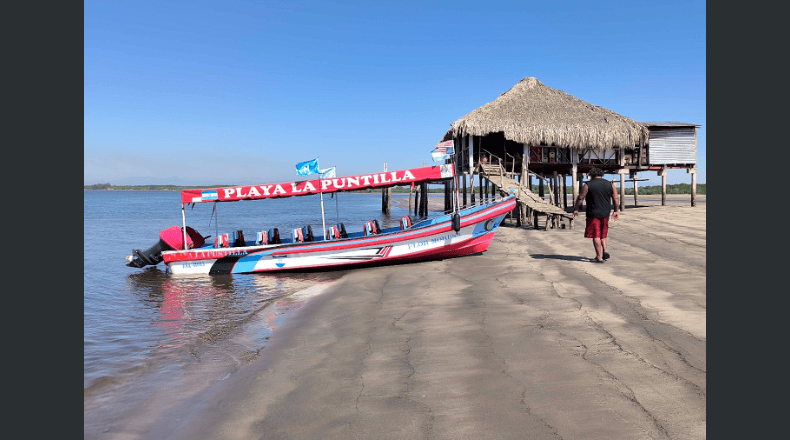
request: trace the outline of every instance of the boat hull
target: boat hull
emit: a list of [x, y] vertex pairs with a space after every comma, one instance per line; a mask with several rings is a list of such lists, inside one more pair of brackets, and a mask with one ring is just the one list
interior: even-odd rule
[[515, 207], [515, 199], [510, 197], [501, 201], [461, 211], [460, 230], [454, 231], [451, 216], [445, 215], [429, 222], [422, 222], [407, 230], [363, 237], [303, 243], [231, 248], [203, 248], [184, 251], [169, 251], [162, 254], [169, 271], [175, 274], [221, 274], [316, 270], [391, 264], [464, 256], [485, 251], [488, 247], [499, 225], [507, 213]]

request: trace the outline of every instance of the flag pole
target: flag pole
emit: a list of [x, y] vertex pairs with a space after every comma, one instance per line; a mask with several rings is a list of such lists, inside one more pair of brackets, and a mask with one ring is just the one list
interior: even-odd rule
[[336, 200], [336, 216], [337, 224], [339, 224], [340, 223], [339, 218], [339, 204], [338, 200], [339, 196], [339, 192], [333, 193]]
[[455, 195], [455, 204], [456, 208], [455, 212], [460, 212], [460, 205], [459, 186], [457, 172], [458, 168], [456, 165], [456, 154], [453, 154], [453, 166], [455, 189], [454, 191]]
[[324, 237], [324, 241], [327, 241], [326, 227], [325, 226], [324, 211], [323, 192], [320, 193], [321, 200], [322, 220], [323, 233]]
[[[324, 237], [324, 241], [327, 241], [328, 237], [327, 236], [325, 222], [325, 215], [324, 206], [323, 193], [321, 190], [320, 195], [321, 204], [322, 220], [322, 233]], [[316, 158], [316, 160], [319, 171], [319, 176], [321, 176], [320, 169], [320, 156]]]

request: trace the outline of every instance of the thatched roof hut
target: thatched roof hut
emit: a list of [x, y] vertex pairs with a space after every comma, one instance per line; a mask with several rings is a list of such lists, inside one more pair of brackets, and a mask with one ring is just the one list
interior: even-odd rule
[[648, 128], [640, 123], [604, 108], [587, 103], [562, 91], [548, 87], [532, 76], [522, 80], [494, 101], [480, 107], [452, 123], [452, 128], [444, 135], [442, 142], [465, 135], [484, 136], [502, 131], [506, 140], [530, 146], [544, 145], [582, 149], [609, 150], [622, 147], [629, 148], [646, 145], [649, 138]]

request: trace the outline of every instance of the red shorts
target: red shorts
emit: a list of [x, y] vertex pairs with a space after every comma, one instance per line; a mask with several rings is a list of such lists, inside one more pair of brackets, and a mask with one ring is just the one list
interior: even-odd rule
[[602, 218], [586, 217], [586, 226], [584, 234], [584, 238], [600, 238], [602, 239], [607, 238], [608, 232], [608, 223], [609, 219], [608, 217]]

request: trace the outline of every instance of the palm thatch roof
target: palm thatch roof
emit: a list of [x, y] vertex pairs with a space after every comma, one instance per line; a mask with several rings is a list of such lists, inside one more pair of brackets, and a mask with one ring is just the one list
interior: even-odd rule
[[562, 147], [591, 148], [598, 150], [611, 150], [617, 147], [645, 146], [649, 138], [648, 128], [640, 123], [604, 108], [587, 103], [560, 90], [549, 88], [534, 77], [529, 77], [522, 80], [494, 101], [480, 107], [452, 123], [452, 128], [444, 135], [442, 142], [464, 135], [484, 136], [490, 133], [503, 132], [506, 139], [531, 146], [554, 145]]

